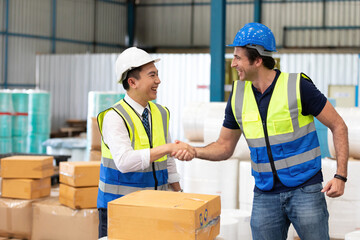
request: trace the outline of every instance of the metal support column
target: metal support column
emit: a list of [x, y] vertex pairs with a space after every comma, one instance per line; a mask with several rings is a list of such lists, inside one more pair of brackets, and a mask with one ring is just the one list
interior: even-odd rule
[[4, 70], [3, 68], [4, 74], [3, 73], [4, 80], [4, 89], [7, 89], [8, 87], [8, 47], [8, 41], [9, 33], [8, 35], [9, 29], [9, 0], [6, 0], [5, 13], [5, 32], [4, 39], [5, 43], [4, 50]]
[[254, 22], [256, 22], [261, 23], [262, 19], [261, 20], [262, 10], [262, 0], [255, 0], [254, 3]]
[[128, 0], [127, 5], [127, 38], [126, 43], [125, 45], [129, 46], [129, 47], [134, 45], [134, 41], [135, 23], [135, 15], [136, 13], [135, 8], [135, 4], [134, 0]]
[[56, 12], [57, 0], [52, 0], [52, 22], [51, 39], [51, 53], [56, 53], [56, 19], [57, 17]]
[[226, 0], [211, 0], [211, 24], [210, 43], [211, 65], [210, 88], [210, 101], [213, 102], [220, 101], [224, 101], [224, 95], [225, 73], [225, 42], [226, 8]]

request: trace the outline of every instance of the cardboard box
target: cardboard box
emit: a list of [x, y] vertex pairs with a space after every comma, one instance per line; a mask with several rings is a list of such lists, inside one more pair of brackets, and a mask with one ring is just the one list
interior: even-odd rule
[[19, 238], [29, 239], [31, 235], [32, 217], [32, 204], [33, 200], [22, 200], [16, 199], [0, 198], [0, 236], [4, 237]]
[[61, 205], [57, 198], [49, 198], [48, 199], [34, 203], [33, 206], [33, 223], [31, 240], [42, 240], [46, 239], [57, 240], [98, 240], [98, 226], [99, 222], [98, 217], [98, 209], [90, 209], [74, 210], [65, 206]]
[[16, 198], [21, 199], [34, 199], [44, 197], [50, 195], [51, 185], [51, 181], [50, 177], [40, 179], [5, 179], [7, 178], [2, 179], [2, 197]]
[[60, 162], [60, 166], [59, 179], [60, 183], [63, 183], [72, 186], [76, 187], [93, 186], [98, 186], [99, 182], [100, 172], [100, 166], [101, 162], [87, 162], [81, 161], [83, 162]]
[[91, 118], [91, 150], [101, 150], [101, 133], [100, 133], [96, 117], [92, 117], [94, 118]]
[[220, 213], [221, 209], [220, 196], [212, 195], [184, 193], [166, 191], [144, 190], [129, 194], [108, 203], [108, 239], [120, 239], [124, 240], [131, 239], [182, 240], [206, 240], [213, 239], [219, 234], [220, 228]]
[[3, 158], [1, 160], [1, 174], [2, 178], [33, 178], [38, 179], [52, 176], [54, 172], [53, 165], [53, 156], [32, 156], [20, 155], [18, 156], [14, 156]]
[[97, 201], [98, 187], [74, 187], [63, 184], [60, 184], [59, 193], [59, 202], [65, 205], [74, 209], [95, 208], [97, 207]]
[[90, 150], [89, 161], [101, 161], [101, 151], [97, 150]]

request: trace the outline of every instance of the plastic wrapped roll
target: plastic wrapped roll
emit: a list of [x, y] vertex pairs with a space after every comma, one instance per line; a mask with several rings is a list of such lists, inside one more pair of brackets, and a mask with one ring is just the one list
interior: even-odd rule
[[[217, 140], [220, 134], [224, 119], [224, 114], [226, 106], [225, 102], [221, 103], [209, 103], [208, 107], [209, 109], [208, 113], [205, 117], [206, 121], [204, 123], [204, 143], [208, 144]], [[232, 158], [236, 158], [241, 160], [245, 160], [250, 158], [250, 151], [244, 136], [241, 136], [235, 148]]]
[[[346, 184], [344, 195], [340, 197], [336, 198], [332, 198], [326, 197], [328, 207], [328, 211], [330, 216], [329, 221], [330, 237], [335, 238], [339, 238], [343, 239], [346, 233], [357, 230], [355, 229], [360, 226], [360, 193], [358, 188], [358, 184], [360, 180], [360, 161], [356, 160], [348, 160], [348, 180]], [[322, 170], [324, 178], [324, 184], [331, 180], [336, 172], [337, 165], [336, 160], [326, 158], [322, 160]]]
[[[349, 159], [348, 164], [348, 177], [347, 175], [348, 181], [346, 182], [346, 186], [344, 194], [340, 197], [345, 201], [359, 201], [360, 203], [360, 196], [359, 185], [358, 185], [360, 181], [360, 161], [358, 160]], [[336, 160], [326, 158], [322, 160], [322, 169], [323, 173], [324, 181], [325, 184], [332, 179], [335, 173], [337, 168], [337, 164]]]
[[193, 103], [190, 105], [186, 106], [183, 110], [183, 115], [182, 120], [184, 131], [185, 138], [189, 141], [194, 142], [203, 142], [204, 140], [204, 123], [209, 111], [209, 105], [212, 103]]
[[239, 195], [239, 209], [251, 212], [252, 208], [253, 198], [254, 195], [253, 190], [255, 185], [255, 181], [253, 176], [251, 174], [251, 161], [250, 159], [247, 161], [240, 161], [239, 164]]
[[12, 95], [10, 91], [8, 90], [0, 90], [0, 112], [5, 113], [12, 113], [13, 111], [12, 99]]
[[13, 109], [15, 113], [19, 112], [20, 113], [28, 113], [29, 99], [28, 92], [27, 94], [25, 90], [14, 90], [12, 93], [12, 95]]
[[14, 137], [12, 137], [12, 152], [15, 153], [24, 153], [26, 152], [27, 140], [27, 136], [19, 136], [21, 137], [16, 136]]
[[209, 194], [220, 195], [221, 199], [221, 204], [223, 208], [237, 208], [238, 198], [237, 190], [238, 174], [238, 164], [239, 160], [235, 159], [231, 159], [223, 161], [215, 161], [201, 160], [196, 158], [191, 161], [185, 162], [184, 165], [184, 192], [192, 193]]
[[46, 153], [46, 147], [42, 145], [48, 138], [49, 140], [49, 134], [36, 134], [30, 133], [27, 137], [27, 143], [26, 152], [29, 153], [37, 153], [42, 154]]
[[0, 93], [0, 138], [7, 138], [12, 136], [12, 118], [13, 108], [12, 103], [11, 92], [7, 90], [1, 90]]
[[251, 216], [251, 212], [239, 209], [222, 209], [221, 212], [221, 218], [226, 217], [224, 218], [229, 217], [237, 219], [238, 223], [237, 229], [238, 229], [237, 239], [243, 239], [250, 240], [252, 239], [250, 223]]
[[0, 112], [0, 138], [3, 137], [11, 137], [12, 135], [12, 116], [9, 114], [1, 114]]
[[227, 240], [237, 240], [238, 238], [238, 220], [229, 216], [225, 215], [220, 218], [220, 232], [219, 237], [221, 237]]
[[12, 153], [12, 138], [10, 137], [4, 138], [6, 137], [0, 137], [0, 152], [1, 154]]
[[28, 107], [29, 103], [28, 99], [28, 95], [25, 90], [14, 90], [12, 93], [12, 99], [14, 112], [12, 118], [12, 133], [13, 139], [12, 143], [14, 153], [24, 153], [26, 150], [26, 137], [28, 133]]
[[12, 136], [16, 136], [18, 137], [23, 136], [27, 136], [28, 130], [28, 116], [22, 115], [16, 115], [12, 117]]
[[[344, 239], [346, 234], [350, 232], [355, 231], [359, 227], [360, 221], [360, 201], [351, 201], [345, 200], [341, 198], [327, 198], [327, 203], [329, 215], [329, 232], [330, 238], [340, 239]], [[346, 192], [346, 187], [345, 190]]]
[[356, 231], [348, 233], [345, 235], [345, 240], [360, 240], [360, 231]]
[[36, 90], [30, 90], [26, 93], [28, 93], [28, 102], [29, 100], [28, 110], [29, 114], [50, 114], [50, 109], [51, 111], [50, 104], [50, 93], [46, 91]]
[[[360, 108], [356, 107], [350, 108], [344, 108], [336, 107], [336, 109], [340, 116], [342, 117], [346, 124], [348, 128], [349, 150], [349, 157], [352, 157], [356, 159], [360, 159], [360, 126], [358, 122], [360, 118]], [[332, 157], [335, 157], [335, 148], [334, 148], [332, 132], [329, 129], [328, 134], [328, 144], [330, 153]]]
[[87, 151], [89, 152], [91, 148], [92, 136], [92, 132], [91, 128], [92, 124], [91, 118], [96, 117], [100, 112], [105, 110], [112, 106], [123, 98], [124, 98], [125, 94], [121, 93], [113, 92], [104, 92], [90, 91], [88, 95], [88, 104], [87, 125]]

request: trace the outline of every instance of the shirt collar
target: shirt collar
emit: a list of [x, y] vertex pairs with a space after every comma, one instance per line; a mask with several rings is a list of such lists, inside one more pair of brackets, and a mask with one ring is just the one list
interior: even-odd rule
[[[126, 94], [124, 98], [124, 99], [137, 113], [141, 116], [145, 108], [134, 100], [127, 94]], [[146, 107], [151, 113], [149, 106], [149, 104], [148, 103]]]

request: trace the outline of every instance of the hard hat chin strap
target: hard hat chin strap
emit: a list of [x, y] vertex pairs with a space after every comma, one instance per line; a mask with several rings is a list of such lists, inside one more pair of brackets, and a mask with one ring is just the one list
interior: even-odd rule
[[247, 49], [248, 48], [256, 49], [261, 56], [272, 57], [272, 52], [270, 51], [265, 50], [263, 46], [259, 45], [251, 44], [246, 45]]

